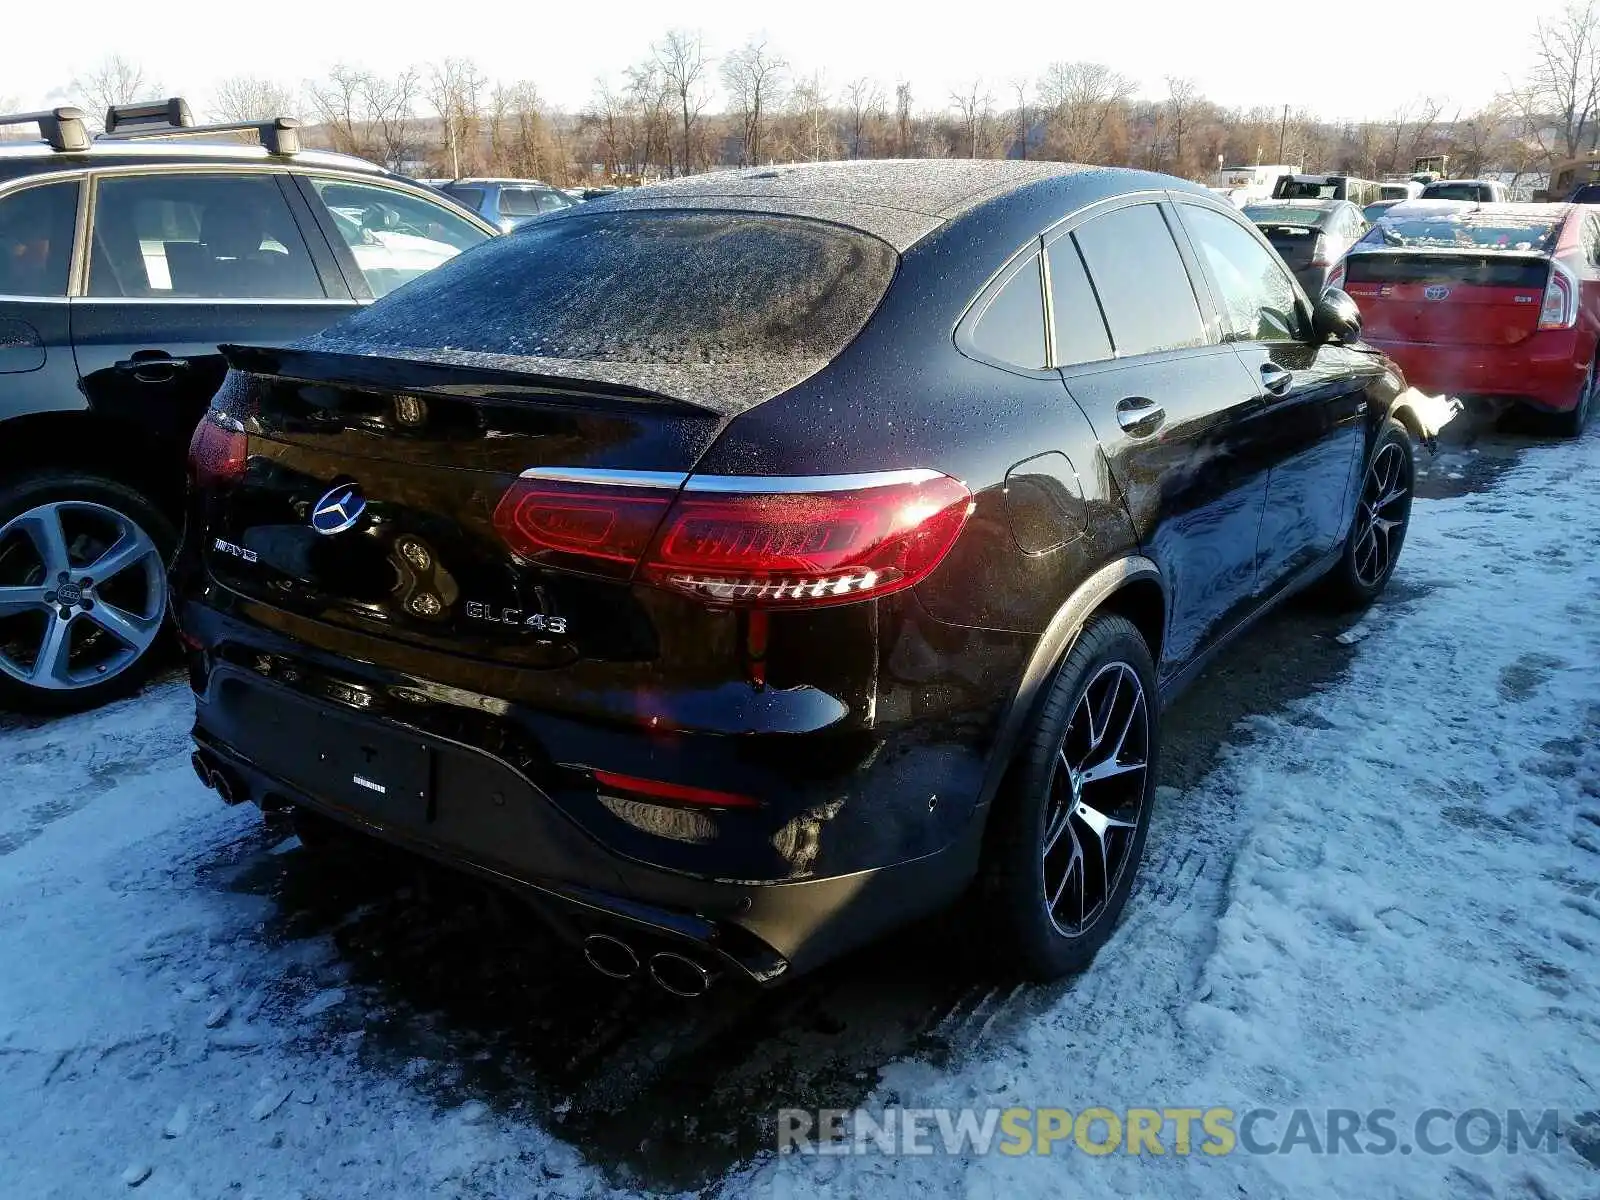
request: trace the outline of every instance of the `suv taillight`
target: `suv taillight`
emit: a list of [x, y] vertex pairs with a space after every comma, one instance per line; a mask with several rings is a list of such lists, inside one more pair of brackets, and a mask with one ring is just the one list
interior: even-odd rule
[[1316, 237], [1311, 261], [1311, 265], [1326, 267], [1338, 258], [1336, 243], [1328, 235], [1319, 233]]
[[514, 551], [529, 560], [621, 578], [628, 577], [724, 606], [813, 607], [870, 598], [910, 587], [926, 577], [949, 551], [974, 504], [969, 489], [959, 481], [930, 470], [849, 477], [691, 478], [680, 493], [664, 488], [521, 479], [502, 498], [494, 517], [497, 530]]
[[198, 486], [210, 486], [221, 483], [231, 483], [241, 479], [245, 471], [247, 438], [245, 433], [232, 418], [215, 411], [208, 411], [196, 427], [189, 446], [188, 467], [191, 481]]
[[1566, 268], [1552, 261], [1550, 268], [1550, 274], [1544, 294], [1538, 324], [1540, 330], [1571, 328], [1576, 324], [1577, 309], [1576, 300], [1577, 289], [1573, 278]]

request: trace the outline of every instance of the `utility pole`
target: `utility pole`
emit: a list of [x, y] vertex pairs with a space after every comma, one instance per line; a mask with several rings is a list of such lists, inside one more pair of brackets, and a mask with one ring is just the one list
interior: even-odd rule
[[1278, 162], [1283, 163], [1284, 159], [1286, 136], [1286, 129], [1289, 110], [1289, 106], [1286, 102], [1284, 106], [1282, 121], [1280, 127], [1280, 139], [1278, 157]]

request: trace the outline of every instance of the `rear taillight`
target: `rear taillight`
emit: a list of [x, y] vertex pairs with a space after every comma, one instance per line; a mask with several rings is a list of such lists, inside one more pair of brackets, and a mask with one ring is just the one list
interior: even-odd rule
[[[1330, 273], [1324, 290], [1329, 288], [1343, 290], [1345, 286], [1347, 274], [1345, 264], [1341, 261]], [[1312, 297], [1314, 303], [1318, 298]]]
[[564, 567], [620, 578], [630, 578], [671, 504], [678, 480], [665, 487], [613, 485], [523, 478], [513, 485], [497, 506], [494, 516], [495, 528], [510, 547], [524, 558], [550, 566]]
[[235, 482], [244, 476], [246, 461], [247, 435], [231, 417], [213, 411], [206, 414], [195, 429], [189, 448], [188, 464], [191, 481], [199, 487]]
[[1313, 266], [1326, 267], [1336, 260], [1338, 256], [1336, 243], [1326, 235], [1320, 233], [1315, 240], [1311, 262]]
[[1577, 313], [1575, 281], [1566, 268], [1552, 261], [1549, 278], [1544, 294], [1538, 324], [1539, 330], [1570, 328], [1575, 325]]
[[930, 470], [847, 477], [692, 477], [676, 495], [641, 476], [643, 487], [520, 479], [499, 503], [494, 524], [514, 551], [532, 560], [619, 577], [636, 573], [640, 581], [717, 604], [768, 607], [809, 607], [850, 602], [908, 588], [927, 576], [948, 553], [974, 504], [969, 490], [959, 481]]

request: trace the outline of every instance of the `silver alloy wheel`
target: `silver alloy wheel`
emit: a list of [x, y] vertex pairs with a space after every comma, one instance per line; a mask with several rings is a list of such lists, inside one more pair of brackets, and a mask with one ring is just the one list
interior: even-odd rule
[[0, 587], [0, 621], [8, 632], [0, 641], [0, 671], [27, 686], [55, 691], [72, 690], [106, 682], [136, 662], [159, 636], [166, 603], [166, 573], [162, 555], [150, 535], [129, 517], [109, 507], [86, 501], [58, 501], [37, 506], [13, 518], [0, 531], [0, 546], [6, 568]]
[[1374, 587], [1385, 578], [1394, 561], [1396, 533], [1403, 534], [1407, 514], [1405, 508], [1411, 486], [1410, 473], [1404, 451], [1398, 443], [1390, 442], [1381, 447], [1368, 469], [1357, 511], [1354, 552], [1354, 572], [1363, 587]]
[[1144, 804], [1149, 757], [1150, 728], [1148, 702], [1137, 671], [1118, 660], [1100, 668], [1085, 687], [1074, 707], [1050, 778], [1042, 843], [1043, 900], [1052, 925], [1065, 937], [1080, 937], [1094, 925], [1132, 864], [1132, 853]]

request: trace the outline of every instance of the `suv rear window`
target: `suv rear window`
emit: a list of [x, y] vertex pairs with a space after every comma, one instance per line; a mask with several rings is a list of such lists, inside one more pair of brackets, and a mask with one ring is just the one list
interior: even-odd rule
[[[853, 339], [880, 302], [893, 275], [898, 256], [888, 244], [861, 232], [813, 220], [764, 214], [665, 211], [582, 214], [530, 226], [513, 236], [496, 239], [418, 279], [393, 297], [345, 320], [318, 344], [356, 343], [357, 352], [375, 352], [371, 347], [471, 353], [517, 359], [554, 359], [696, 367], [777, 367], [797, 381], [826, 363]], [[524, 362], [521, 369], [538, 370], [538, 362]]]
[[499, 190], [499, 211], [502, 216], [513, 217], [532, 216], [572, 206], [572, 202], [566, 197], [549, 188], [526, 188], [507, 187]]
[[1450, 249], [1548, 252], [1554, 247], [1564, 220], [1564, 214], [1523, 216], [1511, 213], [1448, 212], [1396, 216], [1392, 212], [1382, 223], [1374, 226], [1358, 244], [1363, 247], [1380, 247], [1435, 250]]
[[34, 186], [0, 198], [0, 295], [35, 297], [66, 296], [76, 218], [79, 184], [73, 181]]
[[1420, 198], [1432, 200], [1484, 201], [1492, 199], [1491, 189], [1483, 185], [1470, 183], [1438, 183], [1426, 186]]

